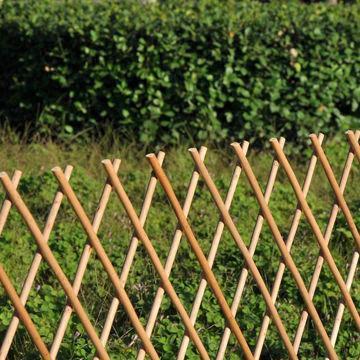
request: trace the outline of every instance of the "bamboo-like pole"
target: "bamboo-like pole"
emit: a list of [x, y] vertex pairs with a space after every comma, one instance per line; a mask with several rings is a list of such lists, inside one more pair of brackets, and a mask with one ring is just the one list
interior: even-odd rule
[[346, 285], [338, 269], [315, 218], [301, 190], [301, 188], [293, 171], [284, 153], [280, 147], [276, 139], [272, 139], [271, 143], [278, 157], [279, 161], [283, 167], [288, 177], [305, 216], [308, 222], [311, 227], [323, 254], [323, 256], [329, 267], [339, 287], [344, 298], [344, 300], [353, 318], [358, 329], [360, 329], [360, 317], [352, 299], [346, 287]]
[[[121, 285], [125, 287], [125, 286], [129, 272], [135, 256], [139, 241], [134, 232], [131, 240], [126, 256], [120, 276]], [[157, 178], [151, 173], [150, 179], [147, 186], [144, 199], [139, 218], [142, 226], [144, 226], [151, 204], [156, 187], [157, 182]], [[117, 297], [114, 297], [111, 303], [100, 338], [103, 344], [106, 345], [118, 308], [120, 303]], [[160, 151], [157, 156], [160, 164], [162, 165], [165, 156], [164, 152]], [[96, 356], [93, 360], [97, 360]], [[114, 168], [115, 172], [117, 170]]]
[[[239, 279], [231, 307], [231, 310], [234, 316], [236, 316], [237, 312], [245, 287], [248, 275], [248, 271], [247, 267], [243, 267]], [[259, 212], [252, 234], [249, 249], [250, 256], [253, 257], [258, 243], [264, 221], [263, 215]], [[278, 161], [274, 158], [268, 179], [264, 195], [266, 202], [269, 202], [275, 182], [279, 167]], [[228, 327], [225, 327], [224, 331], [217, 354], [216, 359], [223, 359], [225, 355], [229, 339], [230, 339], [231, 331]], [[280, 143], [283, 148], [285, 142], [285, 138], [280, 138]], [[244, 152], [244, 153], [246, 157], [246, 153]], [[226, 206], [226, 199], [225, 204]]]
[[[1, 208], [0, 215], [0, 234], [2, 234], [3, 229], [8, 217], [12, 204], [10, 200], [6, 197]], [[15, 170], [11, 181], [16, 189], [18, 185], [22, 174], [22, 172], [18, 170]], [[1, 355], [1, 350], [0, 353]]]
[[[331, 336], [331, 341], [334, 347], [336, 342], [342, 319], [345, 308], [345, 305], [342, 300], [339, 305], [334, 324]], [[351, 287], [355, 274], [359, 258], [359, 253], [355, 252], [353, 256], [349, 271], [348, 276], [346, 283], [346, 285], [349, 292], [351, 288]], [[328, 358], [325, 359], [328, 360]]]
[[[239, 159], [260, 206], [262, 210], [263, 215], [267, 222], [284, 260], [286, 265], [292, 274], [297, 286], [318, 331], [323, 341], [330, 358], [333, 359], [338, 359], [337, 355], [332, 345], [315, 307], [307, 291], [303, 280], [286, 246], [281, 234], [273, 217], [269, 207], [266, 203], [261, 191], [261, 189], [253, 172], [251, 167], [243, 153], [239, 144], [234, 143], [232, 145]], [[273, 140], [276, 144], [277, 151], [284, 153], [278, 141]], [[282, 157], [277, 153], [278, 159], [281, 165], [284, 167], [284, 162]], [[297, 188], [301, 191], [301, 186], [297, 183]]]
[[[160, 285], [156, 293], [146, 326], [146, 332], [150, 337], [155, 325], [157, 316], [160, 309], [162, 300], [165, 292], [164, 288]], [[174, 233], [173, 238], [167, 258], [165, 264], [164, 269], [168, 277], [170, 275], [180, 243], [182, 236], [182, 232], [180, 227], [178, 226]], [[199, 175], [195, 168], [193, 171], [189, 184], [183, 207], [183, 209], [185, 216], [188, 216], [192, 202], [196, 189], [198, 183]], [[145, 357], [145, 351], [141, 348], [138, 353], [137, 360], [143, 360]], [[207, 148], [202, 146], [200, 150], [200, 155], [203, 160], [206, 154]], [[191, 323], [194, 325], [194, 322]]]
[[[81, 322], [85, 330], [88, 334], [96, 349], [102, 358], [108, 360], [109, 357], [88, 317], [80, 302], [73, 291], [70, 283], [54, 256], [51, 250], [45, 240], [35, 220], [22, 199], [14, 187], [6, 172], [0, 172], [0, 179], [11, 201], [16, 207], [23, 218], [34, 238], [43, 257], [53, 271], [60, 283], [69, 299]], [[58, 169], [62, 172], [60, 168]]]
[[[120, 281], [120, 279], [106, 253], [99, 239], [92, 226], [90, 221], [80, 203], [70, 185], [66, 179], [62, 171], [59, 167], [52, 168], [52, 170], [60, 185], [64, 194], [73, 208], [85, 231], [92, 247], [95, 251], [98, 257], [109, 277], [109, 278], [114, 286], [116, 293], [123, 305], [125, 310], [129, 317], [131, 322], [143, 343], [151, 359], [159, 359], [159, 357], [144, 329], [127, 294]], [[110, 160], [108, 162], [113, 172], [116, 176], [113, 166]], [[102, 357], [103, 355], [98, 351], [97, 356]], [[100, 342], [102, 348], [104, 349], [100, 339], [96, 339]], [[72, 288], [71, 287], [71, 292], [75, 295]], [[72, 303], [74, 310], [76, 310], [73, 304]]]
[[[261, 326], [259, 333], [258, 339], [255, 347], [254, 356], [257, 360], [260, 358], [262, 350], [265, 340], [271, 318], [265, 313]], [[288, 236], [286, 242], [286, 249], [290, 252], [300, 221], [302, 213], [302, 211], [297, 205], [295, 212], [290, 228]], [[280, 288], [282, 280], [286, 267], [285, 263], [281, 259], [275, 278], [272, 289], [271, 294], [274, 303], [275, 305]], [[305, 178], [303, 186], [303, 192], [305, 197], [307, 196], [311, 183], [317, 162], [317, 158], [314, 153], [311, 157]], [[324, 135], [320, 133], [319, 135], [319, 139], [320, 145], [323, 141]]]
[[[239, 327], [224, 296], [201, 248], [184, 214], [168, 179], [165, 174], [159, 166], [153, 154], [148, 155], [148, 159], [156, 174], [171, 204], [186, 237], [202, 268], [206, 279], [215, 296], [230, 327], [241, 347], [246, 358], [253, 359], [253, 356], [240, 328]], [[204, 177], [204, 165], [200, 157], [199, 152], [195, 149], [190, 149], [192, 155], [198, 168], [199, 172], [207, 184], [207, 179], [206, 174]], [[289, 353], [293, 355], [292, 346], [280, 319], [282, 333], [287, 339], [286, 343], [289, 347]], [[224, 223], [228, 226], [229, 220], [226, 215], [227, 211], [221, 199], [221, 203], [224, 210], [222, 214]], [[239, 245], [244, 251], [245, 254], [247, 251], [245, 244], [241, 240]], [[234, 230], [235, 226], [232, 222], [233, 226], [232, 230]], [[297, 359], [296, 355], [292, 358]], [[256, 267], [254, 263], [252, 264]]]
[[[72, 308], [70, 304], [66, 304], [59, 324], [50, 349], [50, 353], [52, 358], [56, 358], [64, 336], [66, 331], [67, 325], [71, 317], [72, 312]], [[75, 278], [73, 282], [73, 289], [75, 294], [78, 295], [81, 285], [82, 280], [85, 273], [88, 262], [92, 251], [92, 246], [88, 243], [86, 243], [83, 250], [75, 275]], [[107, 182], [106, 182], [103, 189], [99, 203], [98, 207], [94, 216], [92, 225], [94, 229], [95, 233], [97, 233], [101, 223], [112, 190], [112, 186]], [[121, 162], [118, 158], [113, 161], [113, 164], [115, 171], [118, 171]]]
[[[27, 301], [29, 295], [34, 281], [42, 260], [42, 255], [38, 250], [34, 256], [29, 270], [23, 285], [20, 296], [20, 299], [23, 305], [25, 305]], [[51, 208], [47, 218], [45, 226], [43, 232], [43, 237], [46, 243], [49, 238], [62, 202], [63, 196], [62, 191], [57, 191], [53, 200]], [[19, 319], [16, 313], [15, 313], [12, 318], [1, 346], [0, 351], [0, 360], [5, 360], [7, 356], [19, 324]], [[73, 168], [72, 166], [66, 166], [65, 171], [65, 176], [69, 179], [71, 175]], [[13, 180], [14, 187], [16, 188], [16, 185]]]
[[[211, 269], [213, 265], [223, 232], [224, 228], [224, 224], [220, 218], [216, 228], [215, 234], [213, 238], [207, 260]], [[192, 307], [190, 318], [193, 324], [195, 324], [197, 317], [207, 285], [206, 279], [202, 276]], [[232, 175], [225, 202], [225, 206], [229, 209], [231, 205], [237, 186], [241, 173], [241, 168], [237, 163]], [[185, 334], [183, 338], [178, 352], [177, 359], [181, 360], [185, 358], [187, 349], [189, 344], [189, 337]], [[248, 149], [249, 143], [245, 140], [242, 145], [243, 150], [246, 155]], [[201, 155], [201, 148], [200, 150], [200, 157], [203, 162], [204, 160]]]
[[[315, 267], [315, 269], [310, 282], [309, 291], [308, 289], [311, 299], [314, 296], [324, 261], [323, 255], [319, 254]], [[296, 351], [298, 351], [305, 328], [308, 317], [308, 313], [305, 308], [301, 315], [293, 343]], [[340, 188], [341, 192], [344, 192], [350, 172], [354, 158], [354, 154], [350, 148], [342, 173], [342, 176], [340, 182]], [[339, 211], [339, 205], [335, 202], [332, 208], [327, 227], [324, 234], [324, 238], [327, 244], [329, 243], [336, 219]], [[356, 136], [358, 141], [360, 135], [360, 131], [357, 131]]]
[[352, 148], [352, 149], [356, 156], [359, 162], [360, 162], [360, 147], [358, 143], [358, 139], [356, 139], [356, 136], [353, 131], [348, 131], [347, 133], [348, 141], [350, 144]]
[[13, 286], [8, 276], [2, 266], [0, 264], [0, 280], [16, 311], [18, 316], [27, 330], [35, 345], [38, 349], [43, 359], [50, 360], [50, 356], [49, 352], [39, 334], [27, 311], [22, 303]]
[[359, 233], [352, 216], [349, 208], [338, 184], [330, 164], [324, 152], [317, 139], [316, 135], [312, 134], [310, 136], [314, 148], [321, 163], [325, 173], [332, 188], [334, 192], [337, 202], [343, 213], [347, 223], [350, 231], [355, 241], [358, 251], [360, 248], [360, 237]]
[[[206, 167], [200, 160], [196, 149], [190, 149], [193, 158], [196, 163], [201, 174], [223, 218], [223, 220], [244, 257], [245, 261], [257, 284], [261, 292], [269, 311], [278, 330], [280, 336], [289, 354], [290, 358], [297, 359], [297, 356], [292, 346], [285, 328], [281, 320], [276, 308], [273, 303], [270, 294], [260, 273], [256, 265], [242, 239], [229, 213], [226, 208], [216, 187]], [[243, 152], [239, 144], [233, 144], [239, 159], [243, 170], [249, 179], [249, 165]], [[261, 200], [259, 203], [263, 212], [264, 217], [268, 222], [268, 208], [258, 184], [256, 182], [258, 195]], [[281, 237], [281, 241], [276, 240], [280, 249], [286, 258], [290, 259]], [[293, 263], [292, 270], [298, 271]]]
[[[111, 162], [107, 159], [102, 162], [114, 188], [127, 213], [129, 218], [133, 225], [138, 238], [144, 246], [153, 264], [161, 279], [162, 285], [170, 298], [180, 316], [202, 359], [209, 359], [207, 352], [200, 338], [192, 324], [186, 311], [167, 276], [158, 256], [147, 234], [143, 228], [139, 219], [118, 177], [114, 171]], [[161, 168], [154, 154], [154, 158], [160, 169]]]

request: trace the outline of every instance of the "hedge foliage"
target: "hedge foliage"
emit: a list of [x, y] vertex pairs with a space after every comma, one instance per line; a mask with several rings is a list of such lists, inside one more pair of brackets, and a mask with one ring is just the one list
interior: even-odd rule
[[175, 143], [183, 139], [219, 141], [230, 138], [267, 139], [270, 135], [281, 134], [295, 141], [311, 132], [320, 130], [330, 133], [359, 125], [360, 79], [360, 17], [359, 4], [332, 6], [321, 4], [308, 5], [297, 2], [273, 2], [266, 4], [258, 2], [201, 0], [159, 1], [154, 4], [138, 1], [105, 1], [83, 0], [75, 1], [31, 0], [11, 1], [3, 2], [0, 21], [0, 105], [1, 119], [9, 121], [11, 126], [23, 128], [29, 122], [39, 133], [65, 137], [81, 130], [103, 131], [110, 125], [121, 136], [134, 136], [142, 142]]

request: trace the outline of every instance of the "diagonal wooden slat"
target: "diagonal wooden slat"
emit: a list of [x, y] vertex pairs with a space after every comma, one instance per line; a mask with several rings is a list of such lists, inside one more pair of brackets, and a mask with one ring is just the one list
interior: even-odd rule
[[[204, 255], [186, 218], [183, 213], [179, 203], [169, 181], [164, 173], [157, 163], [154, 155], [148, 155], [149, 161], [158, 177], [161, 184], [164, 189], [186, 236], [205, 274], [206, 279], [216, 298], [231, 329], [238, 341], [247, 359], [248, 358], [253, 358], [245, 338], [232, 313], [230, 308]], [[252, 259], [248, 255], [248, 250], [240, 237], [232, 220], [226, 209], [225, 205], [222, 201], [219, 194], [216, 189], [211, 192], [217, 205], [222, 209], [221, 213], [225, 224], [226, 224], [243, 254], [245, 254], [249, 266], [256, 275], [263, 290], [267, 289], [256, 266]], [[271, 304], [271, 310], [277, 319], [277, 323], [282, 336], [290, 355], [293, 360], [297, 358], [294, 352], [288, 336], [275, 307]], [[189, 149], [193, 157], [200, 173], [204, 179], [208, 187], [210, 181], [210, 187], [215, 187], [201, 159], [197, 149]]]
[[334, 174], [330, 164], [325, 154], [318, 141], [317, 137], [313, 133], [310, 136], [314, 148], [321, 163], [325, 173], [332, 188], [334, 192], [337, 202], [343, 213], [349, 228], [350, 232], [351, 232], [357, 246], [358, 251], [360, 247], [360, 236], [357, 228], [352, 216], [349, 208], [342, 192], [337, 182]]
[[[334, 346], [335, 346], [342, 319], [345, 308], [345, 304], [342, 300], [339, 305], [334, 324], [333, 329], [331, 336], [331, 341], [333, 345]], [[346, 284], [348, 291], [350, 291], [351, 287], [355, 274], [359, 258], [359, 253], [355, 252], [352, 259], [347, 279]]]
[[[135, 233], [131, 240], [120, 276], [121, 285], [125, 286], [131, 266], [133, 262], [135, 256], [139, 241]], [[155, 190], [157, 182], [157, 177], [151, 174], [146, 191], [144, 199], [139, 218], [142, 226], [144, 226], [151, 204], [152, 200]], [[103, 344], [106, 345], [116, 314], [118, 308], [120, 303], [117, 297], [114, 297], [111, 303], [100, 338]], [[160, 164], [162, 165], [165, 156], [164, 152], [160, 151], [157, 156]], [[97, 360], [96, 356], [94, 359]]]
[[[261, 189], [253, 172], [251, 167], [238, 144], [234, 143], [232, 145], [243, 167], [245, 173], [253, 190], [259, 204], [262, 210], [263, 215], [267, 222], [286, 265], [292, 274], [297, 286], [318, 331], [329, 355], [330, 359], [336, 359], [338, 358], [314, 305], [307, 291], [303, 280], [300, 273], [295, 264], [289, 252], [286, 247], [285, 243], [271, 212], [262, 194]], [[277, 140], [277, 148], [283, 151]], [[301, 192], [300, 184], [298, 186]], [[283, 164], [278, 157], [280, 163]]]
[[[314, 272], [311, 279], [309, 288], [309, 292], [311, 299], [314, 296], [324, 261], [323, 255], [319, 254], [315, 267]], [[343, 170], [342, 175], [340, 182], [340, 188], [341, 192], [344, 192], [350, 172], [354, 158], [354, 154], [350, 148]], [[336, 219], [339, 212], [339, 207], [336, 201], [332, 208], [327, 227], [324, 234], [324, 238], [327, 244], [329, 243]], [[301, 316], [294, 340], [294, 346], [297, 352], [298, 351], [305, 328], [308, 317], [306, 309], [302, 312]], [[337, 321], [336, 323], [340, 324], [341, 320], [340, 314], [336, 317]], [[334, 336], [332, 334], [331, 339], [332, 344], [335, 345]], [[360, 135], [360, 131], [358, 131], [356, 135], [358, 140]], [[356, 252], [354, 256], [356, 260]]]
[[[161, 285], [157, 291], [155, 296], [146, 327], [146, 331], [150, 337], [151, 336], [158, 314], [165, 291]], [[177, 227], [175, 231], [168, 255], [165, 264], [164, 269], [168, 277], [170, 275], [180, 243], [182, 236], [182, 232], [180, 227]], [[185, 216], [188, 216], [193, 199], [196, 189], [198, 183], [199, 175], [195, 168], [193, 171], [189, 184], [183, 207], [183, 209]], [[141, 348], [137, 356], [137, 359], [140, 360], [144, 359], [145, 355], [145, 351]], [[202, 146], [200, 150], [200, 155], [203, 160], [206, 154], [207, 148]], [[195, 323], [190, 316], [193, 326]]]
[[[0, 172], [0, 179], [11, 201], [16, 207], [21, 215], [34, 238], [39, 248], [41, 254], [54, 273], [69, 299], [81, 322], [84, 328], [94, 345], [96, 349], [103, 359], [110, 359], [87, 315], [80, 302], [74, 292], [70, 283], [54, 256], [49, 246], [45, 240], [35, 220], [29, 210], [13, 185], [7, 174], [4, 172]], [[66, 180], [65, 175], [63, 175], [65, 180]]]
[[[121, 283], [118, 275], [115, 270], [106, 253], [85, 212], [70, 185], [66, 179], [60, 167], [56, 167], [52, 170], [69, 202], [74, 210], [89, 239], [89, 241], [96, 253], [115, 289], [116, 293], [123, 305], [125, 310], [131, 321], [135, 330], [141, 339], [151, 359], [159, 359], [158, 355], [143, 327], [129, 298]], [[115, 174], [111, 161], [109, 159], [109, 164], [114, 174]], [[104, 356], [98, 351], [98, 357]], [[98, 340], [103, 348], [104, 348], [99, 338]], [[73, 303], [72, 304], [74, 310], [76, 310]], [[112, 178], [110, 183], [113, 183]], [[75, 294], [71, 288], [72, 293]]]
[[[211, 269], [213, 265], [223, 232], [225, 226], [220, 217], [220, 219], [217, 226], [215, 232], [211, 245], [207, 260]], [[206, 278], [202, 277], [194, 300], [192, 308], [190, 317], [192, 322], [195, 324], [197, 317], [207, 285]], [[226, 197], [225, 204], [228, 209], [230, 208], [237, 186], [241, 173], [241, 167], [237, 164], [236, 164], [230, 183]], [[179, 360], [185, 358], [187, 349], [189, 344], [189, 337], [185, 334], [183, 338], [178, 352], [177, 359]], [[248, 149], [249, 143], [245, 140], [242, 145], [244, 153], [246, 154]], [[204, 160], [201, 156], [201, 148], [200, 150], [200, 157], [203, 162]]]
[[[25, 305], [27, 301], [29, 295], [34, 281], [42, 260], [42, 255], [38, 250], [35, 254], [23, 285], [20, 296], [21, 303]], [[63, 197], [62, 191], [57, 191], [53, 200], [52, 205], [47, 218], [43, 232], [43, 238], [47, 243], [49, 238], [55, 222]], [[0, 349], [0, 359], [2, 360], [6, 359], [19, 324], [19, 319], [16, 314], [14, 314], [9, 325], [5, 336]], [[69, 179], [71, 175], [73, 168], [72, 166], [67, 166], [65, 169], [65, 176]], [[14, 187], [16, 188], [16, 185], [13, 180]], [[8, 209], [10, 210], [10, 206]]]
[[358, 329], [360, 329], [360, 317], [353, 301], [346, 287], [346, 285], [338, 269], [329, 249], [313, 214], [303, 194], [300, 186], [288, 160], [279, 145], [276, 139], [272, 139], [271, 143], [278, 157], [279, 161], [284, 169], [288, 177], [305, 216], [309, 223], [320, 247], [324, 258], [328, 265], [339, 287], [344, 298], [344, 300], [353, 318]]
[[[140, 221], [118, 177], [114, 171], [111, 162], [108, 160], [103, 160], [103, 164], [115, 190], [127, 213], [129, 218], [133, 225], [137, 234], [137, 236], [142, 242], [156, 270], [160, 277], [163, 286], [180, 316], [197, 349], [202, 359], [209, 359], [207, 352], [199, 336], [191, 323], [188, 315], [173, 287], [167, 276], [158, 256], [151, 242], [142, 226]], [[155, 154], [154, 157], [157, 161]]]
[[[108, 160], [103, 160], [103, 164], [115, 190], [127, 213], [135, 229], [137, 236], [143, 244], [156, 270], [160, 277], [163, 287], [170, 298], [181, 318], [190, 336], [199, 352], [202, 359], [209, 359], [209, 356], [199, 336], [194, 327], [191, 323], [188, 315], [166, 274], [158, 256], [137, 215], [134, 208], [121, 183], [119, 178], [115, 173], [110, 161]], [[154, 153], [154, 158], [161, 169], [160, 165]]]
[[[52, 358], [56, 358], [58, 352], [67, 327], [69, 321], [73, 310], [70, 304], [67, 304], [63, 312], [58, 328], [54, 337], [50, 352]], [[73, 284], [73, 289], [76, 295], [78, 295], [83, 277], [85, 273], [86, 269], [92, 250], [91, 244], [86, 243], [83, 250], [75, 275], [75, 278]], [[97, 233], [101, 223], [112, 189], [111, 185], [107, 181], [104, 186], [96, 213], [95, 213], [92, 226], [93, 226], [95, 232]], [[121, 162], [119, 159], [115, 159], [113, 163], [116, 172], [118, 171]], [[65, 174], [66, 179], [69, 180], [69, 178]]]
[[[10, 200], [6, 197], [1, 208], [0, 215], [0, 234], [2, 234], [2, 232], [6, 223], [8, 216], [12, 206], [11, 200]], [[15, 170], [11, 180], [15, 188], [17, 188], [22, 174], [22, 172], [18, 170]]]
[[[249, 273], [246, 265], [242, 270], [239, 279], [237, 287], [234, 295], [233, 300], [231, 307], [234, 316], [236, 316], [245, 287], [247, 279]], [[249, 252], [252, 258], [253, 257], [258, 243], [264, 222], [264, 219], [260, 211], [257, 217], [255, 225], [252, 234], [249, 247]], [[269, 202], [273, 189], [278, 172], [279, 164], [276, 159], [274, 159], [272, 165], [268, 179], [264, 195], [266, 201]], [[224, 331], [217, 354], [216, 359], [218, 360], [224, 358], [231, 333], [230, 329], [227, 327], [225, 327]], [[280, 143], [283, 148], [285, 142], [285, 138], [280, 138]], [[226, 206], [226, 200], [225, 203]]]
[[[241, 237], [229, 213], [226, 208], [216, 187], [205, 166], [199, 158], [196, 149], [191, 149], [191, 153], [196, 163], [213, 198], [216, 205], [221, 213], [225, 223], [243, 255], [247, 265], [253, 276], [261, 292], [269, 311], [278, 330], [280, 336], [291, 358], [298, 358], [291, 344], [289, 345], [290, 340], [284, 326], [272, 301], [270, 294], [260, 273]], [[264, 198], [262, 192], [250, 167], [245, 155], [238, 143], [232, 144], [239, 159], [241, 165], [245, 173], [249, 180], [251, 186], [257, 190], [254, 192], [263, 213], [264, 218], [266, 219], [272, 232], [277, 232], [275, 239], [278, 246], [288, 266], [290, 265], [291, 271], [298, 282], [304, 286], [302, 279], [286, 248], [283, 240], [272, 218], [272, 215]], [[324, 330], [320, 321], [319, 330], [325, 334], [324, 339], [327, 340], [332, 359], [338, 359], [336, 355]], [[309, 307], [312, 307], [312, 313], [318, 314], [310, 301]], [[303, 286], [302, 291], [306, 299], [306, 288]]]
[[[270, 323], [270, 318], [266, 313], [261, 325], [257, 342], [255, 348], [254, 357], [259, 360], [262, 350]], [[286, 247], [290, 253], [300, 221], [302, 213], [301, 209], [297, 205], [295, 212], [286, 241]], [[283, 276], [286, 268], [286, 264], [281, 259], [275, 278], [271, 292], [271, 296], [275, 304], [279, 292]], [[304, 182], [303, 187], [304, 196], [306, 197], [309, 190], [317, 162], [317, 158], [314, 153], [311, 157], [308, 168], [305, 178]], [[319, 142], [322, 143], [324, 135], [320, 133], [319, 136]]]
[[50, 360], [50, 354], [39, 334], [27, 311], [21, 301], [7, 274], [6, 273], [1, 264], [0, 265], [0, 280], [16, 311], [17, 315], [24, 325], [28, 332], [34, 343], [38, 349], [43, 359]]

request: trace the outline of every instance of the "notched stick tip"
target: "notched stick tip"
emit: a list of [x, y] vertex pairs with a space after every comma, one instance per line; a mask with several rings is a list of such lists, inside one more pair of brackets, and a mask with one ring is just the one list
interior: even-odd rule
[[58, 166], [56, 166], [51, 169], [51, 170], [53, 173], [60, 172], [63, 170]]
[[278, 139], [274, 137], [272, 138], [270, 138], [269, 142], [272, 143], [278, 143]]
[[6, 172], [2, 171], [1, 173], [0, 171], [0, 178], [3, 178], [8, 176]]
[[146, 154], [146, 158], [150, 159], [151, 158], [156, 158], [156, 157], [155, 153], [148, 153], [150, 154]]
[[104, 165], [109, 164], [112, 164], [111, 160], [109, 159], [104, 159], [100, 162]]
[[191, 148], [190, 148], [187, 150], [191, 153], [197, 153], [198, 152], [197, 148], [193, 147]]
[[69, 169], [68, 170], [68, 171], [72, 170], [71, 171], [74, 169], [73, 165], [68, 165], [70, 164], [66, 165], [65, 170]]
[[[240, 147], [240, 144], [237, 142], [232, 142], [230, 145], [231, 147], [236, 148]], [[244, 144], [248, 142], [244, 141]]]

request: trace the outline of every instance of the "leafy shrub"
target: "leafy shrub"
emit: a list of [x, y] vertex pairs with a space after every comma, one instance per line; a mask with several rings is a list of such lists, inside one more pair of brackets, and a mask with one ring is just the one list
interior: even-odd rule
[[109, 124], [122, 136], [134, 136], [143, 143], [156, 142], [174, 143], [184, 138], [219, 141], [225, 138], [255, 138], [261, 142], [263, 138], [280, 133], [294, 140], [320, 129], [329, 133], [359, 124], [360, 22], [358, 3], [353, 5], [329, 6], [322, 4], [307, 5], [297, 2], [264, 4], [246, 1], [162, 1], [146, 5], [139, 1], [45, 1], [4, 1], [0, 21], [0, 90], [3, 95], [0, 100], [1, 116], [15, 128], [30, 122], [34, 130], [57, 137], [63, 137], [79, 130], [104, 131]]

